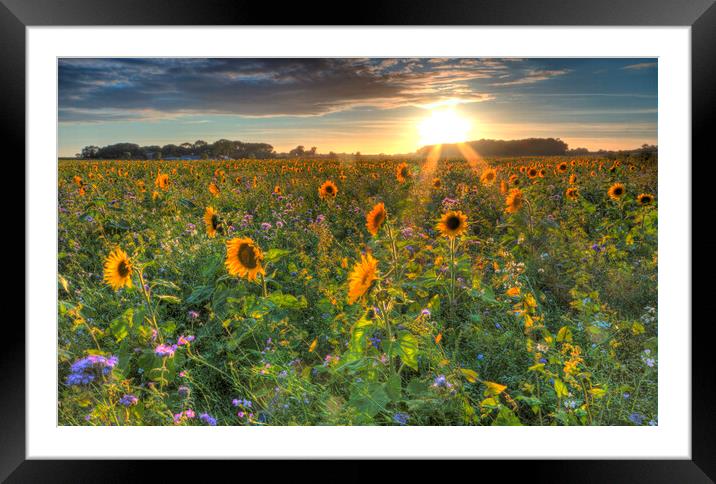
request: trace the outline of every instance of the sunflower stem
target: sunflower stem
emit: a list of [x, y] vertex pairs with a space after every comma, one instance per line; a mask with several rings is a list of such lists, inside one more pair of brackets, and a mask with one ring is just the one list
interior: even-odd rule
[[388, 314], [388, 306], [386, 302], [381, 302], [381, 310], [383, 314], [383, 319], [386, 326], [386, 330], [388, 334], [388, 349], [389, 367], [391, 375], [395, 374], [393, 350], [393, 336], [391, 324]]
[[267, 285], [265, 277], [261, 272], [260, 274], [262, 286], [263, 297], [267, 297], [268, 295]]
[[392, 260], [393, 264], [393, 268], [397, 274], [399, 265], [398, 259], [397, 248], [395, 239], [391, 224], [386, 222], [386, 228], [388, 233], [391, 249]]
[[161, 332], [158, 326], [156, 315], [151, 303], [150, 297], [147, 291], [142, 269], [138, 269], [137, 271], [140, 282], [140, 286], [144, 297], [144, 301], [147, 308], [151, 316], [150, 322], [160, 338], [161, 340]]
[[450, 302], [451, 312], [454, 312], [455, 298], [455, 283], [456, 279], [455, 260], [455, 238], [450, 236], [449, 241], [450, 263]]

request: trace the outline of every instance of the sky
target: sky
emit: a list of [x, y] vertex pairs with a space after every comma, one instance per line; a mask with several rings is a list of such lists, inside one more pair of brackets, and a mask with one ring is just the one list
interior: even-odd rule
[[120, 142], [154, 145], [223, 139], [269, 143], [281, 153], [300, 145], [317, 147], [319, 153], [412, 153], [426, 143], [425, 126], [441, 125], [450, 132], [451, 123], [424, 123], [436, 113], [448, 111], [459, 123], [465, 140], [551, 137], [563, 139], [571, 148], [626, 149], [657, 143], [657, 59], [651, 58], [527, 58], [289, 58], [63, 58], [58, 61], [59, 156], [73, 156], [88, 144], [100, 146]]

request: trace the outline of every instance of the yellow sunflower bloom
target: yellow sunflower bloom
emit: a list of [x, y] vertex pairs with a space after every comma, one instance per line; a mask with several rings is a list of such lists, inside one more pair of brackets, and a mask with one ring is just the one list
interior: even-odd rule
[[132, 281], [131, 277], [132, 271], [132, 264], [126, 253], [121, 248], [115, 248], [106, 259], [104, 265], [104, 282], [111, 286], [116, 291], [123, 287], [132, 287]]
[[467, 221], [467, 217], [462, 211], [451, 211], [444, 214], [436, 226], [436, 228], [441, 234], [443, 236], [451, 238], [462, 235], [467, 229], [468, 224]]
[[486, 169], [482, 174], [480, 178], [480, 182], [485, 185], [491, 185], [496, 179], [497, 174], [495, 169]]
[[155, 181], [155, 187], [159, 188], [165, 191], [168, 190], [170, 182], [169, 181], [169, 176], [170, 175], [166, 174], [159, 173], [156, 178]]
[[355, 264], [352, 272], [349, 277], [348, 303], [352, 304], [367, 294], [371, 287], [373, 282], [378, 278], [378, 270], [377, 268], [378, 262], [371, 254], [361, 255], [361, 261]]
[[397, 166], [396, 171], [396, 178], [399, 183], [403, 183], [409, 179], [410, 179], [412, 175], [409, 168], [408, 164], [406, 162], [402, 162]]
[[230, 275], [245, 278], [251, 281], [256, 280], [258, 274], [265, 275], [265, 270], [261, 264], [264, 258], [262, 251], [251, 238], [233, 238], [227, 242], [227, 247], [225, 265]]
[[215, 238], [217, 233], [222, 230], [218, 213], [213, 207], [210, 206], [205, 209], [205, 212], [203, 218], [206, 228], [207, 236], [210, 238]]
[[337, 186], [331, 181], [327, 180], [320, 186], [318, 190], [320, 199], [330, 199], [335, 198], [338, 192]]
[[218, 196], [221, 192], [221, 190], [219, 188], [216, 183], [212, 182], [209, 185], [208, 189], [210, 193], [214, 196]]
[[621, 198], [626, 192], [625, 186], [621, 183], [617, 182], [610, 187], [608, 191], [608, 196], [613, 200], [617, 201], [621, 199]]
[[637, 202], [642, 206], [646, 206], [651, 204], [654, 200], [654, 195], [645, 193], [641, 193], [637, 198]]
[[378, 233], [383, 224], [387, 218], [387, 212], [383, 203], [382, 202], [375, 205], [371, 211], [367, 214], [366, 219], [366, 226], [369, 232], [374, 236]]
[[505, 211], [508, 213], [515, 213], [519, 211], [522, 207], [524, 203], [524, 196], [522, 191], [518, 188], [513, 188], [508, 194], [506, 198], [506, 206]]

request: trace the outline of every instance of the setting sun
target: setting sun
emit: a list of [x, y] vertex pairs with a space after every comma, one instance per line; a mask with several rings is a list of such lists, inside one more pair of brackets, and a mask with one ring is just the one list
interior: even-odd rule
[[453, 108], [446, 109], [432, 110], [430, 116], [421, 121], [418, 127], [421, 146], [430, 145], [462, 142], [467, 140], [468, 134], [471, 124], [467, 119], [463, 117]]

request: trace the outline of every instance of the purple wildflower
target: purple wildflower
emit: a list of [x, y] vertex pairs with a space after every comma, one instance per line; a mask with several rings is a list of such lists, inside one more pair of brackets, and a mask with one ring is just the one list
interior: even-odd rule
[[101, 355], [91, 355], [72, 363], [70, 370], [71, 371], [66, 380], [66, 384], [70, 386], [82, 385], [86, 385], [92, 382], [98, 374], [104, 375], [108, 375], [112, 369], [118, 363], [118, 358], [115, 356], [106, 357]]
[[177, 345], [159, 344], [155, 349], [155, 354], [161, 357], [172, 357], [177, 349]]
[[125, 406], [127, 407], [132, 406], [137, 404], [138, 400], [138, 399], [135, 395], [129, 394], [125, 394], [119, 401], [120, 404]]
[[200, 419], [207, 424], [211, 426], [216, 426], [217, 424], [217, 419], [207, 413], [203, 413], [200, 415]]
[[188, 336], [180, 335], [177, 341], [177, 345], [180, 346], [188, 345], [190, 342], [194, 341], [195, 337], [193, 336]]

